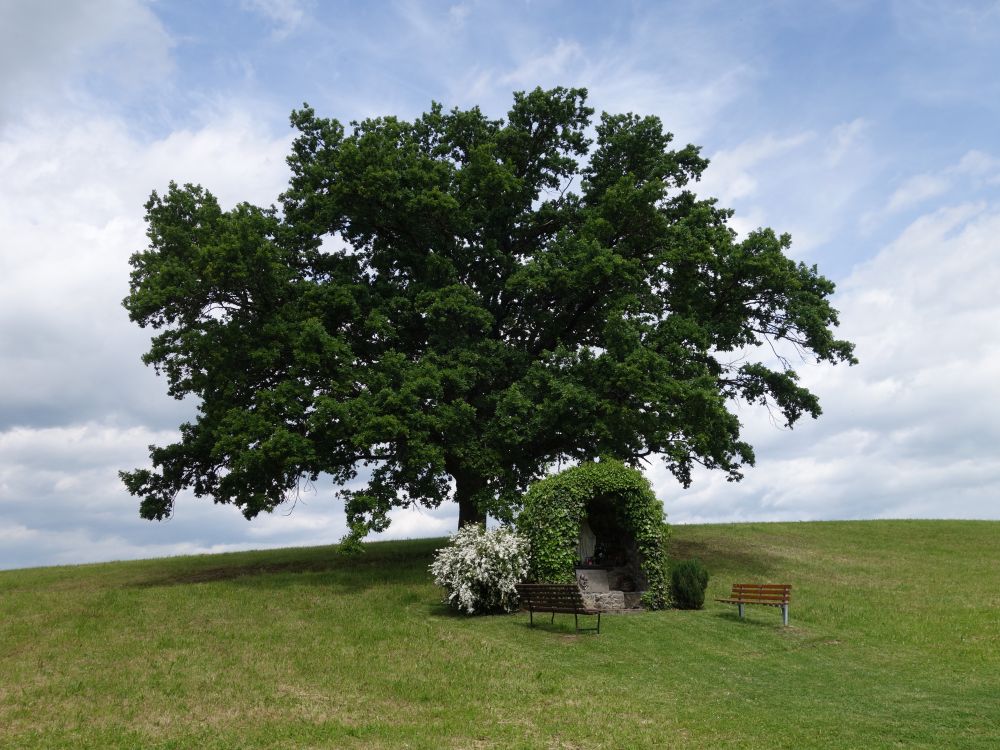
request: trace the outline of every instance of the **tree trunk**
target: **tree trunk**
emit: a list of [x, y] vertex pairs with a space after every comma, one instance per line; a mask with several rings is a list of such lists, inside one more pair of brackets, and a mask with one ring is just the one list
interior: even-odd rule
[[486, 514], [477, 504], [475, 496], [485, 487], [486, 483], [484, 479], [477, 475], [455, 469], [450, 472], [456, 483], [455, 499], [459, 506], [459, 528], [472, 524], [486, 524]]
[[460, 497], [459, 500], [459, 529], [470, 524], [486, 524], [486, 514], [482, 512], [474, 502], [467, 499], [463, 501]]

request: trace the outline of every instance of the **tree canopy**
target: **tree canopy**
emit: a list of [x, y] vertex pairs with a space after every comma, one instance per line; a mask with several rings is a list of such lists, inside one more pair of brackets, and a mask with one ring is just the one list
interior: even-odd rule
[[134, 322], [157, 329], [144, 360], [166, 376], [173, 397], [196, 396], [199, 411], [174, 444], [151, 448], [152, 467], [121, 473], [147, 519], [168, 517], [181, 490], [239, 506], [248, 519], [282, 504], [301, 481], [329, 476], [342, 490], [353, 535], [386, 528], [393, 507], [458, 500], [460, 523], [511, 515], [526, 487], [556, 461], [614, 457], [632, 465], [657, 455], [685, 486], [696, 463], [738, 477], [755, 458], [731, 406], [740, 400], [766, 405], [791, 425], [804, 414], [819, 416], [818, 398], [799, 383], [789, 360], [758, 354], [786, 344], [815, 361], [853, 362], [852, 343], [834, 338], [833, 284], [815, 269], [787, 258], [791, 238], [763, 227], [740, 239], [727, 223], [733, 213], [689, 189], [708, 164], [694, 145], [676, 149], [658, 117], [604, 113], [595, 124], [583, 89], [557, 88], [516, 94], [504, 120], [436, 104], [413, 122], [387, 116], [344, 125], [305, 106], [290, 117], [298, 133], [290, 155], [291, 179], [277, 206], [262, 208], [243, 203], [227, 211], [201, 186], [172, 184], [146, 202], [149, 247], [133, 255], [130, 294], [123, 302]]

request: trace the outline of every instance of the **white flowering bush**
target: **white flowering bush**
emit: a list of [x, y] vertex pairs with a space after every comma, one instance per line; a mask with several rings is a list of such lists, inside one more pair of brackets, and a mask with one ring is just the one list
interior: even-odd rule
[[446, 603], [466, 614], [481, 614], [514, 611], [519, 599], [514, 585], [524, 580], [529, 564], [529, 543], [513, 530], [505, 527], [488, 530], [481, 525], [471, 524], [462, 528], [451, 537], [449, 546], [439, 549], [430, 569], [436, 583], [447, 590]]

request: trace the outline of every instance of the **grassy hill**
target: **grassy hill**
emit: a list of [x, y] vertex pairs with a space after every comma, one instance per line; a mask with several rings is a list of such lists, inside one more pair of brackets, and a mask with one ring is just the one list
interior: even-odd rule
[[781, 628], [778, 609], [748, 607], [748, 620], [738, 621], [734, 608], [710, 602], [702, 612], [671, 611], [605, 617], [600, 636], [573, 634], [571, 616], [529, 631], [526, 614], [472, 619], [449, 614], [425, 571], [440, 540], [372, 544], [360, 559], [345, 559], [326, 547], [0, 572], [0, 748], [204, 748], [604, 748], [683, 747], [1000, 748], [1000, 522], [882, 521], [673, 527], [672, 557], [699, 557], [713, 573], [708, 596], [724, 596], [733, 580], [792, 582], [791, 627]]

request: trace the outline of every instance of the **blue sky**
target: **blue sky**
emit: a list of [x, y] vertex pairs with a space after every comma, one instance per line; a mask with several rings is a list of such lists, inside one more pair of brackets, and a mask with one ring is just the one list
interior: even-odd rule
[[[117, 470], [145, 464], [147, 444], [168, 442], [192, 406], [168, 399], [165, 384], [139, 362], [149, 335], [129, 323], [119, 302], [127, 292], [129, 255], [144, 246], [143, 201], [171, 180], [202, 183], [228, 205], [241, 200], [270, 204], [285, 186], [289, 111], [306, 100], [321, 114], [346, 121], [373, 115], [416, 116], [434, 101], [503, 115], [513, 90], [560, 85], [586, 86], [596, 109], [659, 115], [681, 143], [698, 143], [712, 162], [698, 190], [737, 210], [732, 226], [742, 232], [763, 225], [793, 234], [793, 254], [837, 281], [842, 335], [856, 341], [862, 364], [855, 368], [802, 366], [802, 378], [822, 399], [825, 415], [790, 432], [774, 426], [765, 410], [739, 410], [759, 461], [738, 486], [704, 473], [685, 491], [656, 463], [647, 472], [672, 522], [908, 517], [1000, 518], [1000, 301], [1000, 2], [794, 2], [614, 3], [582, 2], [325, 3], [302, 0], [234, 0], [212, 3], [123, 0], [6, 1], [0, 4], [0, 568], [337, 541], [344, 532], [343, 512], [323, 482], [297, 506], [248, 523], [231, 508], [183, 496], [171, 522], [145, 523], [117, 478]], [[440, 535], [454, 529], [455, 508], [398, 514], [387, 536]]]

